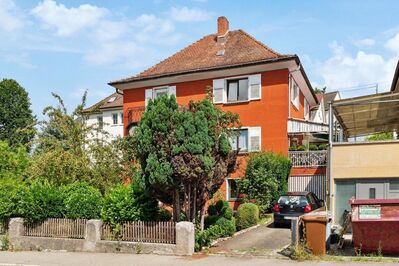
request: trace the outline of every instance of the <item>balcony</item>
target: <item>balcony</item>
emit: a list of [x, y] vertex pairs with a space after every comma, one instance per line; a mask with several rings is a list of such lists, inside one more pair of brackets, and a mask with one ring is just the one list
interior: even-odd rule
[[288, 122], [288, 133], [327, 133], [328, 131], [328, 126], [327, 124], [311, 122], [297, 119], [289, 119]]
[[320, 151], [289, 151], [288, 154], [290, 160], [292, 161], [293, 167], [300, 167], [304, 168], [311, 167], [325, 167], [327, 164], [327, 150], [324, 150]]

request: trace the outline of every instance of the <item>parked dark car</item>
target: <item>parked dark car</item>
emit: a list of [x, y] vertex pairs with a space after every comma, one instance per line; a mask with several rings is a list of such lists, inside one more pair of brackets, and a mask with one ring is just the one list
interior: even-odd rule
[[280, 197], [278, 201], [274, 206], [274, 224], [276, 228], [283, 225], [287, 225], [291, 224], [292, 217], [299, 217], [299, 216], [324, 206], [324, 201], [319, 199], [314, 193], [310, 192], [288, 192]]

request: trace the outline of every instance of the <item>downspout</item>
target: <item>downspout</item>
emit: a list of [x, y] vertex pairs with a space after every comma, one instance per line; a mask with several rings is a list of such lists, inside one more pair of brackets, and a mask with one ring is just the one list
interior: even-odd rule
[[327, 198], [328, 200], [328, 204], [326, 204], [326, 209], [330, 211], [332, 210], [332, 199], [333, 195], [332, 190], [332, 167], [331, 169], [332, 163], [332, 158], [333, 138], [333, 113], [332, 102], [329, 102], [329, 122], [329, 141], [327, 159], [327, 169], [326, 188], [328, 188]]
[[116, 93], [122, 95], [123, 95], [123, 92], [121, 91], [117, 88], [115, 88]]

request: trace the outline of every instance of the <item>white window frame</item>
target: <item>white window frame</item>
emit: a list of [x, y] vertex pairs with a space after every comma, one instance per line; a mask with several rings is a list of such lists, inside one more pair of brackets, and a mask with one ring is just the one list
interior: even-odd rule
[[[262, 128], [259, 126], [250, 126], [252, 127], [246, 126], [238, 128], [231, 128], [231, 130], [237, 130], [235, 131], [242, 130], [248, 130], [247, 146], [247, 150], [243, 151], [240, 150], [239, 154], [244, 154], [254, 152], [258, 152], [262, 150]], [[251, 144], [251, 137], [253, 137], [254, 136], [259, 136], [259, 149], [254, 150], [254, 149]], [[253, 134], [256, 132], [258, 134]]]
[[120, 112], [119, 116], [120, 114], [120, 121], [121, 119], [120, 125], [123, 125], [123, 120], [124, 116], [123, 118], [123, 112]]
[[[236, 131], [240, 131], [240, 132], [244, 130], [248, 131], [247, 132], [247, 149], [245, 150], [240, 150], [239, 153], [246, 153], [250, 152], [250, 128], [248, 127], [242, 127], [240, 128], [235, 128], [231, 130]], [[234, 137], [237, 137], [237, 148], [239, 148], [239, 137], [240, 135]], [[233, 147], [231, 148], [234, 150], [237, 150], [233, 148], [235, 147]]]
[[102, 129], [104, 126], [104, 119], [103, 115], [98, 115], [96, 118], [98, 127]]
[[169, 86], [163, 86], [161, 87], [156, 87], [152, 89], [152, 99], [156, 99], [158, 96], [156, 96], [156, 93], [159, 92], [163, 92], [161, 93], [165, 92], [167, 96], [169, 93]]
[[[245, 76], [241, 77], [234, 77], [228, 78], [225, 80], [226, 94], [226, 104], [231, 104], [250, 101], [250, 91], [249, 76]], [[242, 80], [247, 80], [247, 85], [248, 83], [247, 90], [247, 98], [244, 100], [240, 100], [238, 99], [239, 93], [239, 81]], [[229, 84], [234, 82], [237, 81], [237, 100], [233, 101], [229, 101]]]
[[[112, 119], [112, 125], [114, 126], [119, 125], [119, 114], [117, 113], [112, 113], [112, 117], [111, 115]], [[114, 118], [114, 117], [116, 117], [116, 124]]]
[[[215, 90], [221, 90], [222, 92], [222, 99], [218, 100], [213, 99], [213, 103], [216, 104], [232, 104], [243, 103], [261, 99], [262, 95], [262, 84], [261, 82], [262, 78], [262, 74], [260, 73], [256, 73], [258, 74], [245, 75], [216, 79], [213, 80], [213, 92], [215, 95]], [[229, 81], [235, 80], [239, 80], [241, 79], [247, 79], [248, 81], [247, 95], [247, 100], [228, 101], [228, 85]], [[256, 85], [256, 81], [258, 81], [258, 85], [259, 95], [257, 96], [252, 96], [251, 94], [252, 86]]]
[[149, 100], [153, 100], [158, 97], [156, 97], [156, 91], [166, 91], [166, 94], [169, 96], [173, 95], [176, 96], [176, 86], [165, 85], [163, 86], [155, 87], [146, 89], [145, 92], [145, 107], [147, 107]]
[[[290, 90], [291, 100], [292, 104], [296, 107], [297, 110], [299, 110], [300, 94], [300, 90], [298, 85], [293, 77], [291, 75], [291, 79], [290, 86], [291, 86]], [[296, 93], [296, 97], [294, 97], [295, 95]]]
[[229, 184], [229, 180], [236, 180], [241, 178], [231, 178], [227, 177], [226, 180], [226, 201], [237, 201], [239, 199], [239, 195], [237, 195], [237, 198], [231, 198], [230, 195], [231, 189]]

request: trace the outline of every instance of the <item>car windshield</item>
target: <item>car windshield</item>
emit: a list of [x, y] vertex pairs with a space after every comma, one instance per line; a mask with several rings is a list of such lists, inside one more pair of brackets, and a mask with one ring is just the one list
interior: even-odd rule
[[294, 205], [298, 205], [307, 204], [307, 200], [305, 196], [281, 196], [279, 200], [278, 201], [279, 204]]

